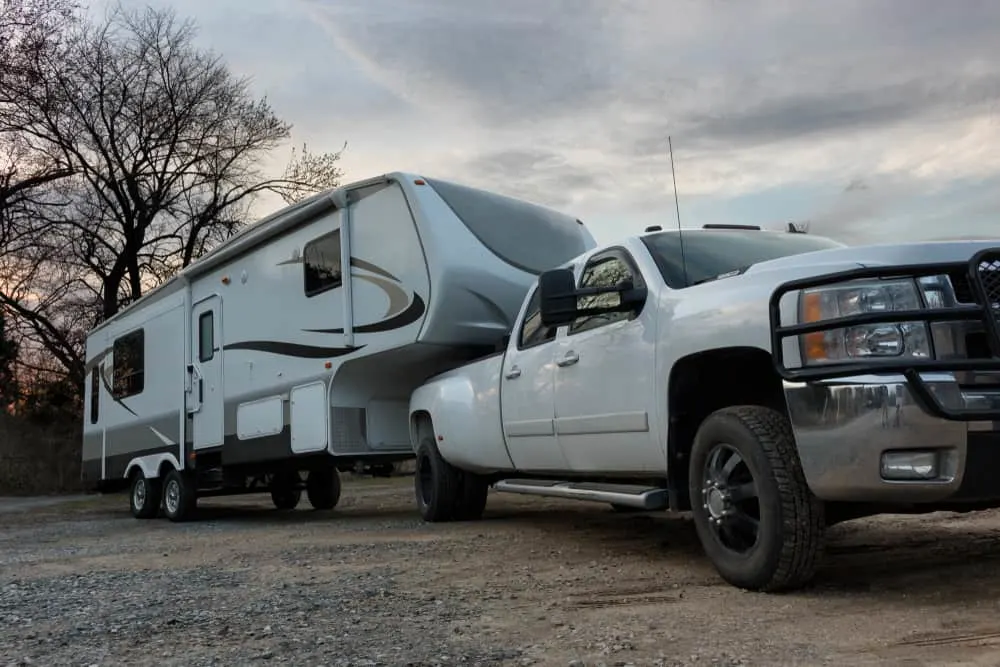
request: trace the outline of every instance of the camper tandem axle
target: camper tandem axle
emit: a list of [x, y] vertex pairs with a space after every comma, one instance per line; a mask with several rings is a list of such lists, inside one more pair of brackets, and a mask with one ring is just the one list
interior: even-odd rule
[[414, 457], [409, 438], [410, 392], [430, 377], [488, 353], [512, 326], [525, 293], [541, 273], [595, 246], [593, 238], [580, 220], [527, 202], [449, 182], [402, 173], [392, 173], [322, 193], [285, 208], [243, 231], [89, 333], [86, 344], [87, 371], [82, 458], [84, 482], [103, 490], [128, 487], [132, 513], [139, 519], [163, 515], [175, 521], [191, 517], [199, 497], [269, 491], [277, 508], [296, 508], [303, 490], [314, 508], [332, 509], [340, 498], [339, 473], [362, 463], [370, 469]]

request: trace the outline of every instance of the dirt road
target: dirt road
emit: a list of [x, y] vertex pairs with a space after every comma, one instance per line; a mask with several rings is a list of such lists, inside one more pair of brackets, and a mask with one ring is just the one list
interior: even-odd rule
[[345, 484], [342, 505], [329, 514], [303, 509], [284, 514], [272, 510], [266, 496], [204, 501], [202, 519], [189, 525], [131, 519], [124, 496], [98, 498], [0, 515], [0, 665], [220, 665], [282, 663], [301, 665], [507, 664], [512, 665], [709, 665], [1000, 664], [1000, 513], [881, 518], [839, 526], [832, 531], [827, 561], [814, 588], [794, 595], [747, 594], [721, 583], [700, 552], [691, 523], [673, 516], [617, 514], [601, 505], [493, 494], [483, 522], [435, 525], [421, 523], [412, 504], [411, 478]]

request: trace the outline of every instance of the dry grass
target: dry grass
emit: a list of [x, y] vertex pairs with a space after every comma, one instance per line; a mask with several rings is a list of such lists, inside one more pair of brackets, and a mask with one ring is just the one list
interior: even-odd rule
[[75, 492], [81, 490], [80, 439], [76, 428], [62, 424], [38, 424], [0, 413], [0, 495], [36, 495]]

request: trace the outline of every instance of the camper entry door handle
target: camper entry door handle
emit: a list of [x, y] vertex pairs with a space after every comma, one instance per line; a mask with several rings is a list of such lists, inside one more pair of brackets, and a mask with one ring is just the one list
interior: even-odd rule
[[198, 383], [199, 391], [199, 402], [202, 403], [204, 402], [204, 379], [199, 377]]

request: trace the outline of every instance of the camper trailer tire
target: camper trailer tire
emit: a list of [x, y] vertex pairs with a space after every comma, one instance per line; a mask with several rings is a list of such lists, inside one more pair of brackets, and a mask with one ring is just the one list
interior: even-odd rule
[[140, 467], [136, 466], [130, 477], [130, 509], [134, 517], [140, 519], [147, 519], [156, 517], [159, 511], [162, 491], [161, 479], [157, 478], [147, 478]]
[[307, 497], [312, 507], [317, 510], [332, 510], [339, 501], [341, 493], [341, 484], [338, 470], [333, 466], [311, 470], [307, 476], [306, 487]]
[[272, 476], [270, 487], [271, 499], [276, 509], [286, 511], [295, 509], [298, 505], [301, 499], [301, 480], [297, 471], [278, 473]]
[[166, 476], [163, 486], [163, 507], [164, 515], [171, 521], [178, 522], [190, 519], [195, 513], [197, 502], [197, 491], [194, 481], [190, 475], [172, 468]]

